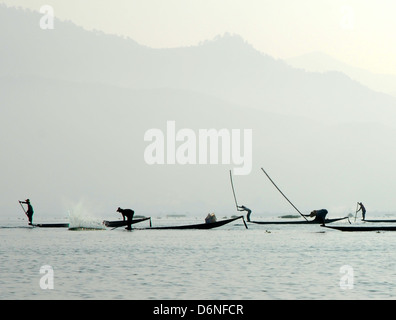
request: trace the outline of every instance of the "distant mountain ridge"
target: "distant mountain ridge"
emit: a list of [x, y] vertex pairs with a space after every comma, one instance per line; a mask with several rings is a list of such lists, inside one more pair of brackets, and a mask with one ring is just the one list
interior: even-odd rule
[[287, 63], [294, 67], [303, 69], [310, 72], [323, 72], [336, 71], [344, 73], [354, 80], [359, 82], [375, 91], [382, 92], [396, 97], [396, 75], [388, 74], [376, 74], [363, 69], [350, 66], [331, 57], [321, 52], [313, 52], [300, 56], [291, 58], [286, 60]]
[[[242, 106], [252, 107], [267, 111], [308, 117], [315, 120], [332, 121], [389, 121], [380, 114], [396, 109], [396, 99], [374, 92], [339, 73], [319, 73], [305, 72], [291, 67], [281, 60], [276, 60], [267, 55], [260, 53], [238, 36], [226, 35], [204, 42], [198, 46], [169, 49], [153, 49], [139, 45], [133, 40], [84, 30], [69, 22], [56, 21], [55, 30], [42, 30], [37, 26], [41, 14], [0, 7], [0, 38], [7, 49], [0, 52], [0, 75], [31, 75], [82, 82], [102, 83], [138, 89], [161, 88], [175, 88], [185, 90], [202, 92]], [[375, 108], [377, 117], [367, 115]]]

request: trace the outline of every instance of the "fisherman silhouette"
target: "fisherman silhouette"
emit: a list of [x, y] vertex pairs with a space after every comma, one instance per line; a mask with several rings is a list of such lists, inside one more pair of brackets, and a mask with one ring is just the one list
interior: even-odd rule
[[361, 220], [365, 220], [365, 218], [366, 210], [363, 204], [361, 203], [363, 202], [358, 202], [358, 204], [360, 207], [357, 211], [356, 213], [360, 211], [361, 209], [362, 213], [362, 217], [363, 219]]
[[[32, 225], [33, 216], [34, 212], [33, 208], [30, 202], [30, 199], [26, 199], [25, 201], [19, 201], [20, 204], [27, 204], [28, 209], [25, 212], [25, 213], [27, 216], [29, 221], [29, 225]], [[22, 207], [23, 209], [23, 206]]]
[[315, 217], [314, 221], [319, 221], [325, 223], [325, 218], [328, 212], [326, 209], [322, 209], [318, 210], [314, 210], [309, 214], [303, 216], [311, 217]]
[[247, 221], [250, 222], [250, 217], [252, 210], [251, 210], [248, 208], [242, 205], [243, 206], [238, 206], [237, 209], [238, 207], [238, 211], [247, 211]]
[[123, 209], [119, 207], [118, 206], [117, 212], [120, 212], [122, 214], [124, 222], [126, 217], [128, 224], [126, 228], [128, 230], [132, 230], [132, 220], [134, 215], [134, 211], [131, 209]]

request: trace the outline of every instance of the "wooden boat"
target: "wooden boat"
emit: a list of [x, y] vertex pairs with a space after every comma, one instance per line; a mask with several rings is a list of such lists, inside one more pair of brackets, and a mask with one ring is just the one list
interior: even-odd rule
[[[313, 219], [315, 220], [306, 221], [308, 220], [288, 221], [248, 221], [248, 222], [256, 224], [275, 225], [289, 224], [293, 225], [304, 224], [323, 224], [323, 221], [319, 219]], [[344, 218], [325, 219], [325, 224], [343, 220], [346, 219], [348, 219], [348, 217], [342, 217]]]
[[33, 227], [46, 228], [69, 228], [69, 223], [56, 223], [52, 224], [28, 224]]
[[382, 219], [377, 220], [373, 219], [375, 220], [369, 220], [363, 219], [365, 220], [361, 220], [365, 222], [378, 223], [396, 223], [396, 220], [392, 219], [388, 219], [380, 220]]
[[86, 230], [102, 230], [105, 228], [91, 227], [70, 227], [70, 224], [68, 223], [60, 223], [58, 224], [31, 224], [30, 226], [34, 227], [43, 228], [69, 228], [67, 229], [73, 231]]
[[79, 226], [77, 227], [69, 227], [68, 231], [97, 231], [104, 230], [106, 229], [102, 226], [103, 227], [84, 227]]
[[[91, 228], [87, 227], [87, 228], [83, 227], [69, 228], [69, 223], [54, 223], [52, 224], [28, 224], [33, 227], [44, 228], [68, 228], [71, 230], [77, 230], [81, 229], [88, 230], [96, 230], [100, 228]], [[127, 221], [103, 221], [103, 225], [107, 227], [117, 227], [126, 226], [128, 225]], [[152, 219], [149, 217], [145, 218], [137, 219], [132, 220], [132, 224], [133, 224], [145, 221]]]
[[[298, 209], [286, 196], [279, 188], [274, 182], [263, 168], [261, 169], [275, 187], [282, 195], [292, 206], [300, 215], [302, 217], [304, 217], [304, 220], [294, 221], [247, 221], [254, 224], [271, 225], [284, 225], [288, 224], [292, 225], [307, 224], [323, 224], [323, 220], [316, 218], [310, 221], [306, 219], [304, 215]], [[238, 211], [243, 211], [239, 208], [244, 208], [239, 206], [237, 200], [234, 187], [231, 169], [230, 171], [230, 180], [234, 198], [235, 204]], [[326, 219], [324, 223], [330, 223], [350, 218], [346, 217], [342, 217], [344, 218]], [[246, 208], [244, 211], [247, 211]]]
[[[127, 226], [128, 225], [128, 221], [124, 220], [110, 221], [105, 220], [104, 222], [103, 220], [103, 225], [107, 226], [105, 227], [114, 228], [118, 227]], [[151, 224], [151, 217], [147, 217], [145, 218], [133, 219], [130, 224], [134, 224], [149, 220], [150, 220], [150, 226]]]
[[396, 226], [321, 226], [331, 229], [333, 229], [346, 232], [355, 232], [374, 231], [396, 231]]
[[246, 228], [247, 228], [245, 221], [243, 216], [240, 216], [233, 218], [215, 222], [209, 223], [205, 223], [189, 225], [174, 226], [170, 226], [156, 227], [145, 228], [145, 230], [157, 230], [176, 229], [211, 229], [223, 226], [224, 225], [234, 221], [238, 219], [242, 219], [244, 223]]

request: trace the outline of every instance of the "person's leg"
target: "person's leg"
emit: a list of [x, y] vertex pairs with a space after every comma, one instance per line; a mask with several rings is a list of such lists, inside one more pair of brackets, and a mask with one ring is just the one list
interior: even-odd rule
[[31, 211], [28, 211], [27, 214], [29, 222], [29, 224], [32, 224], [33, 214]]
[[127, 218], [127, 220], [128, 224], [126, 229], [128, 230], [132, 230], [132, 216], [128, 215]]

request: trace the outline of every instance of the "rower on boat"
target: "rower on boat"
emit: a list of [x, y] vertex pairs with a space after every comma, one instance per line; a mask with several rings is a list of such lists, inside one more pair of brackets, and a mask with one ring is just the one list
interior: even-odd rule
[[366, 220], [365, 219], [366, 210], [363, 204], [361, 203], [363, 202], [358, 202], [358, 204], [360, 207], [357, 211], [356, 213], [360, 211], [361, 209], [362, 213], [362, 220]]
[[318, 221], [323, 222], [324, 225], [325, 223], [325, 219], [328, 212], [326, 209], [322, 209], [318, 210], [314, 210], [309, 214], [303, 216], [310, 217], [315, 217], [314, 221]]
[[123, 217], [123, 220], [124, 222], [126, 218], [128, 223], [128, 224], [126, 228], [124, 229], [131, 230], [132, 230], [132, 222], [134, 214], [134, 211], [131, 209], [122, 209], [119, 207], [118, 206], [117, 212], [119, 212], [121, 213]]
[[[32, 225], [32, 221], [34, 212], [33, 208], [30, 202], [30, 199], [26, 199], [25, 201], [19, 201], [20, 204], [27, 204], [28, 209], [25, 212], [25, 213], [27, 216], [29, 221], [29, 225]], [[22, 207], [23, 209], [23, 206]]]
[[250, 217], [252, 210], [242, 205], [243, 206], [237, 206], [239, 212], [240, 211], [247, 211], [247, 221], [250, 222]]

